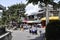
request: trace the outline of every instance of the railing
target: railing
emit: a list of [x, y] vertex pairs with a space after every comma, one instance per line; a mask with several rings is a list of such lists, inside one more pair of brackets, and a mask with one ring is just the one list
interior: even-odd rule
[[0, 36], [0, 40], [11, 40], [12, 38], [11, 32], [8, 32]]

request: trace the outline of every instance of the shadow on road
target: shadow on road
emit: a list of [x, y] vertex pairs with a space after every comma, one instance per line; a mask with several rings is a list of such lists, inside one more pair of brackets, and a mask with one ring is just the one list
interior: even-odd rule
[[36, 39], [29, 39], [32, 40], [45, 40], [45, 34], [41, 34], [40, 36], [35, 38]]

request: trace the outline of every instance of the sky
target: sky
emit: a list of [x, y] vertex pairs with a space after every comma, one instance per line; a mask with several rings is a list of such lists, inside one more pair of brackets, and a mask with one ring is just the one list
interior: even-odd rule
[[[26, 4], [28, 2], [25, 0], [1, 0], [0, 3], [2, 5], [6, 7], [16, 4], [22, 3], [21, 2]], [[29, 15], [34, 12], [36, 12], [40, 9], [42, 8], [38, 8], [38, 5], [33, 5], [32, 3], [28, 5], [27, 5], [25, 9], [26, 9], [26, 14], [30, 14]], [[55, 0], [55, 2], [58, 2], [60, 0]]]
[[56, 0], [53, 1], [57, 3], [59, 1], [60, 1], [60, 0]]
[[0, 3], [1, 4], [6, 7], [16, 4], [20, 3], [23, 2], [21, 3], [26, 3], [26, 0], [1, 0]]

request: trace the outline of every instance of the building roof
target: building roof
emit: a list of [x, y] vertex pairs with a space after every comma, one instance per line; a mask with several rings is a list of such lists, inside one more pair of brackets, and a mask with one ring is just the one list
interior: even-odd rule
[[0, 6], [0, 10], [5, 10], [7, 8], [1, 5]]
[[34, 15], [41, 14], [45, 12], [44, 9], [43, 11], [37, 12], [35, 12], [31, 14], [30, 14], [26, 16]]

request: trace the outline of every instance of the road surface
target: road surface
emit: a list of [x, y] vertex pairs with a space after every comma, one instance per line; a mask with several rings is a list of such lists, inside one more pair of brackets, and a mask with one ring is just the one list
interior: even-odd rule
[[36, 39], [34, 38], [41, 36], [39, 34], [37, 35], [30, 34], [28, 31], [24, 31], [16, 30], [12, 32], [12, 40], [25, 40]]

